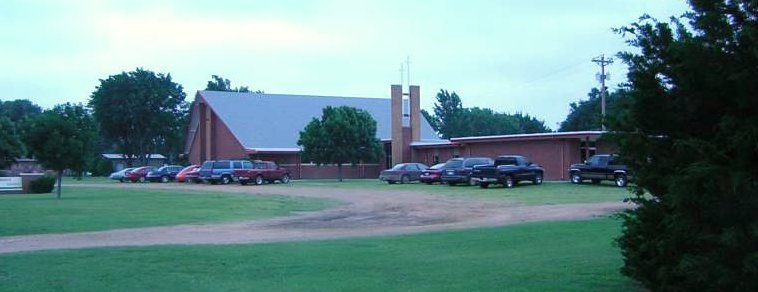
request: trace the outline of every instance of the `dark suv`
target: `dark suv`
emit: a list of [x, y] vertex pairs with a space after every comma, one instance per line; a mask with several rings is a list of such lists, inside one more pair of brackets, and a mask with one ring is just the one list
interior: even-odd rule
[[441, 175], [441, 181], [452, 186], [461, 183], [472, 185], [476, 183], [472, 178], [471, 175], [474, 166], [481, 165], [489, 165], [494, 163], [493, 159], [485, 157], [470, 157], [468, 158], [452, 158], [446, 162]]
[[200, 167], [198, 179], [204, 182], [215, 184], [220, 182], [223, 184], [231, 183], [234, 179], [234, 170], [243, 169], [248, 169], [253, 168], [252, 162], [244, 160], [220, 160], [216, 161], [205, 161]]

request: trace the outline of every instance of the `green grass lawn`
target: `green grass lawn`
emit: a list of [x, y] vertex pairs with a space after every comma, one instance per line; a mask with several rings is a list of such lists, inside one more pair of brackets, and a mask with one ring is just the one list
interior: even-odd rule
[[297, 211], [310, 211], [335, 206], [338, 202], [309, 198], [295, 198], [279, 196], [255, 196], [239, 194], [196, 192], [185, 192], [150, 190], [80, 188], [74, 187], [64, 187], [62, 199], [55, 199], [54, 194], [18, 195], [0, 195], [0, 236], [103, 230], [121, 228], [172, 225], [186, 223], [213, 222], [264, 218], [284, 215]]
[[74, 177], [70, 177], [66, 176], [68, 177], [63, 177], [62, 182], [65, 185], [89, 184], [112, 183], [119, 183], [118, 181], [109, 179], [108, 177], [83, 177], [80, 179], [78, 179]]
[[334, 180], [303, 180], [295, 181], [288, 185], [275, 185], [279, 187], [331, 187], [353, 189], [398, 190], [405, 190], [420, 191], [430, 194], [437, 194], [453, 196], [467, 196], [508, 199], [522, 204], [531, 205], [605, 202], [620, 201], [632, 195], [626, 188], [619, 188], [609, 182], [597, 185], [589, 184], [576, 185], [566, 182], [546, 182], [540, 185], [533, 185], [529, 182], [522, 182], [512, 189], [507, 189], [499, 185], [493, 186], [487, 189], [482, 189], [477, 186], [453, 186], [436, 184], [430, 185], [418, 183], [389, 185], [385, 181], [360, 179], [358, 180], [345, 180], [341, 182]]
[[627, 291], [640, 289], [635, 283], [618, 273], [623, 260], [611, 240], [620, 233], [620, 223], [617, 219], [603, 218], [585, 221], [534, 223], [504, 227], [392, 237], [255, 245], [197, 246], [175, 246], [49, 251], [0, 255], [0, 290], [35, 291], [553, 291]]

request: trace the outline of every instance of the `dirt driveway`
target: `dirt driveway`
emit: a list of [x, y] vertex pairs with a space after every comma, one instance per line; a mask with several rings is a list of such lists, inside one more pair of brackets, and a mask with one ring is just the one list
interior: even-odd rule
[[0, 253], [56, 249], [125, 246], [212, 244], [261, 243], [407, 234], [432, 231], [505, 225], [526, 222], [582, 219], [616, 212], [631, 206], [622, 202], [528, 206], [522, 206], [502, 200], [441, 196], [412, 191], [328, 188], [322, 187], [285, 187], [228, 185], [224, 186], [169, 184], [103, 184], [99, 185], [85, 185], [91, 187], [110, 187], [142, 189], [195, 190], [221, 192], [248, 193], [252, 195], [276, 195], [323, 198], [338, 200], [345, 203], [332, 209], [264, 220], [206, 224], [193, 224], [159, 227], [125, 229], [91, 232], [0, 237]]

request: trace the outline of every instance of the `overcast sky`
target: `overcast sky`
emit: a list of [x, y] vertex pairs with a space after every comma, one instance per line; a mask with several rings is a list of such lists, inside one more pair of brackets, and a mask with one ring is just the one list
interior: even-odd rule
[[[90, 1], [30, 1], [2, 0], [0, 6], [0, 100], [29, 99], [45, 107], [64, 102], [86, 102], [102, 78], [139, 67], [157, 72], [170, 73], [190, 97], [203, 88], [213, 73], [230, 79], [233, 86], [245, 85], [271, 93], [389, 98], [390, 84], [400, 83], [400, 66], [410, 56], [410, 82], [421, 86], [422, 108], [431, 109], [436, 92], [442, 89], [458, 92], [465, 107], [477, 106], [510, 113], [520, 111], [540, 118], [554, 130], [569, 112], [569, 103], [586, 98], [586, 93], [598, 83], [595, 76], [599, 67], [590, 60], [601, 54], [611, 55], [630, 48], [610, 29], [631, 23], [645, 13], [664, 20], [673, 15], [680, 15], [688, 9], [685, 1], [673, 0], [471, 1]], [[610, 67], [612, 88], [625, 79], [625, 66], [617, 61]]]

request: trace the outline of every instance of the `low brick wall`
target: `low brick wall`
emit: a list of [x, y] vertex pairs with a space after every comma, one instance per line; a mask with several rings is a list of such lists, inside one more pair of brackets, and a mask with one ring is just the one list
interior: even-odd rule
[[[297, 179], [338, 179], [338, 167], [334, 165], [327, 165], [319, 166], [311, 164], [304, 164], [300, 165], [292, 164], [290, 165], [281, 165], [289, 170], [290, 170], [292, 178]], [[348, 179], [377, 179], [381, 170], [382, 170], [380, 165], [376, 164], [369, 164], [349, 165], [350, 164], [342, 166], [343, 174], [343, 178]]]

